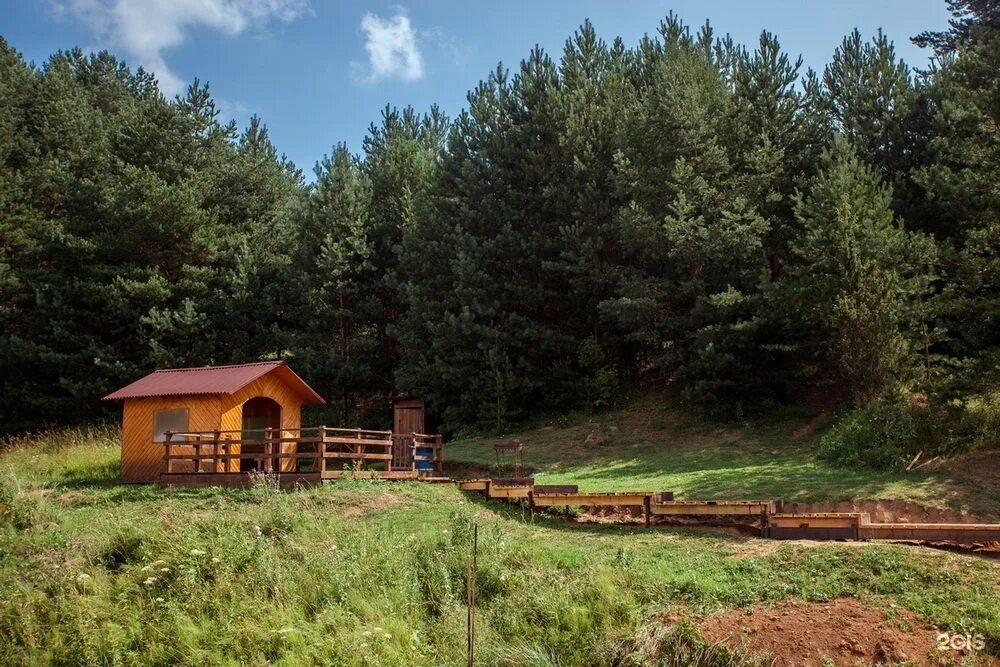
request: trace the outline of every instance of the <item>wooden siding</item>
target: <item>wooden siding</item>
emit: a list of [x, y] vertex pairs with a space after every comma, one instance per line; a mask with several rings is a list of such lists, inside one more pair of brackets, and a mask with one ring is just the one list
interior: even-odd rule
[[222, 413], [220, 396], [191, 396], [186, 397], [159, 397], [126, 399], [124, 404], [122, 434], [121, 463], [121, 481], [129, 483], [157, 481], [163, 465], [164, 445], [153, 441], [154, 415], [157, 410], [188, 408], [188, 430], [214, 430], [218, 427]]
[[392, 465], [393, 469], [407, 470], [413, 467], [413, 453], [412, 446], [414, 433], [426, 433], [424, 402], [412, 400], [397, 400], [394, 404], [394, 414], [393, 437], [394, 444]]
[[[238, 430], [242, 429], [242, 407], [244, 402], [259, 395], [275, 400], [282, 408], [281, 429], [296, 429], [300, 428], [301, 396], [275, 373], [271, 372], [250, 383], [232, 395], [155, 397], [125, 399], [123, 413], [121, 460], [121, 480], [128, 483], [157, 482], [163, 469], [164, 445], [153, 441], [154, 413], [159, 410], [188, 408], [189, 416], [187, 431]], [[194, 472], [192, 464], [177, 460], [175, 473]], [[229, 464], [229, 472], [239, 472], [239, 460], [231, 460]], [[291, 470], [295, 463], [294, 458], [282, 461], [283, 469]], [[172, 454], [184, 454], [187, 448], [181, 445], [174, 445]], [[296, 444], [286, 443], [282, 451], [293, 452]]]
[[[299, 429], [301, 425], [301, 410], [302, 400], [300, 395], [274, 373], [269, 373], [247, 385], [232, 395], [222, 397], [222, 416], [220, 429], [225, 430], [238, 430], [242, 428], [242, 406], [246, 401], [259, 396], [270, 398], [281, 406], [281, 429]], [[282, 463], [282, 471], [293, 471], [296, 463], [294, 459], [284, 459]], [[284, 443], [281, 450], [286, 453], [293, 453], [296, 447], [295, 443]], [[239, 460], [232, 460], [230, 464], [229, 472], [239, 472]], [[283, 437], [294, 437], [295, 433], [283, 433]], [[238, 453], [238, 448], [234, 448], [232, 453]]]

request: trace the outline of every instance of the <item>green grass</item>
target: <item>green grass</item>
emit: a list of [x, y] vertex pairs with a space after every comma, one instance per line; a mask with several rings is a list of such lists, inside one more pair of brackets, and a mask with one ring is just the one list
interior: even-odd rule
[[[815, 434], [795, 438], [792, 433], [809, 422], [809, 414], [798, 414], [751, 423], [707, 424], [658, 397], [646, 397], [624, 410], [550, 424], [497, 437], [467, 437], [447, 444], [447, 460], [457, 470], [495, 467], [494, 443], [505, 438], [525, 441], [524, 466], [536, 472], [537, 483], [578, 484], [582, 489], [596, 491], [631, 490], [674, 491], [679, 499], [780, 498], [792, 502], [886, 499], [900, 500], [974, 513], [984, 519], [1000, 521], [1000, 480], [970, 480], [960, 464], [905, 472], [883, 472], [835, 465], [818, 458], [814, 447]], [[585, 442], [591, 432], [605, 439], [600, 445]]]
[[[252, 489], [164, 489], [154, 485], [128, 486], [117, 484], [117, 433], [108, 430], [59, 432], [12, 443], [0, 454], [0, 664], [120, 665], [213, 664], [464, 665], [465, 637], [464, 590], [472, 524], [479, 524], [477, 656], [482, 665], [761, 665], [760, 658], [703, 643], [692, 624], [705, 614], [793, 598], [820, 601], [848, 595], [880, 608], [903, 606], [945, 629], [983, 633], [994, 653], [1000, 651], [1000, 568], [995, 562], [965, 555], [894, 545], [782, 544], [710, 531], [571, 523], [463, 494], [451, 485], [350, 481], [285, 493], [262, 486]], [[546, 478], [580, 481], [596, 488], [648, 486], [717, 495], [788, 495], [792, 482], [818, 464], [786, 447], [778, 456], [779, 425], [722, 429], [666, 424], [670, 440], [685, 441], [684, 451], [652, 457], [653, 440], [622, 453], [631, 431], [648, 418], [620, 412], [603, 450], [615, 455], [573, 453], [591, 427], [583, 424], [542, 432], [552, 447], [533, 439], [528, 462], [553, 468]], [[891, 480], [863, 475], [837, 486], [835, 469], [828, 469], [823, 488], [831, 497], [854, 488], [887, 488]], [[449, 453], [484, 460], [483, 440], [467, 440]], [[767, 482], [773, 456], [804, 468]], [[598, 462], [603, 458], [616, 467], [618, 479]], [[721, 456], [695, 451], [695, 440]]]

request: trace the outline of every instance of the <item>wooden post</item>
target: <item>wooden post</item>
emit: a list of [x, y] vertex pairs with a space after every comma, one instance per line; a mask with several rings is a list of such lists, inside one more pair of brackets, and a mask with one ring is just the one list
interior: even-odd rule
[[273, 458], [272, 460], [273, 451], [271, 433], [271, 427], [266, 427], [264, 431], [264, 438], [265, 442], [264, 451], [266, 457], [265, 461], [264, 470], [268, 472], [273, 472]]
[[473, 529], [472, 556], [469, 565], [467, 577], [467, 667], [474, 667], [475, 639], [475, 595], [477, 562], [478, 540], [478, 524], [474, 522]]
[[192, 460], [193, 464], [193, 472], [196, 473], [200, 472], [200, 458], [199, 458], [201, 447], [201, 436], [196, 434], [195, 439], [195, 443], [193, 447], [193, 456]]
[[171, 444], [172, 432], [168, 431], [165, 434], [166, 438], [164, 442], [165, 450], [165, 469], [166, 473], [172, 473], [172, 462], [170, 458], [171, 450]]
[[644, 521], [645, 527], [650, 527], [651, 523], [651, 496], [647, 495], [643, 498]]
[[355, 437], [356, 441], [353, 449], [358, 456], [354, 460], [356, 469], [362, 469], [364, 464], [364, 453], [365, 449], [363, 444], [361, 442], [361, 431], [359, 427], [355, 431]]
[[319, 453], [318, 462], [318, 466], [317, 466], [322, 478], [322, 474], [325, 473], [326, 467], [326, 459], [325, 455], [326, 451], [325, 435], [326, 429], [325, 425], [319, 427], [318, 432], [317, 452]]
[[219, 429], [214, 430], [213, 447], [213, 456], [212, 473], [219, 473], [219, 447], [220, 433]]

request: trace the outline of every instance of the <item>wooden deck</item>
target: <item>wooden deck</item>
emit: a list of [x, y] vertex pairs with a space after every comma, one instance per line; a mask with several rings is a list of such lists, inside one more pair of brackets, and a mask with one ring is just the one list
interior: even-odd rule
[[378, 478], [390, 480], [425, 479], [439, 482], [443, 477], [443, 444], [441, 435], [411, 434], [410, 441], [414, 451], [409, 457], [410, 469], [402, 470], [392, 467], [394, 439], [392, 432], [361, 429], [347, 429], [320, 426], [295, 429], [266, 429], [237, 431], [167, 432], [160, 483], [168, 485], [245, 487], [252, 484], [255, 478], [262, 474], [274, 476], [280, 485], [315, 484], [347, 476], [358, 478]]

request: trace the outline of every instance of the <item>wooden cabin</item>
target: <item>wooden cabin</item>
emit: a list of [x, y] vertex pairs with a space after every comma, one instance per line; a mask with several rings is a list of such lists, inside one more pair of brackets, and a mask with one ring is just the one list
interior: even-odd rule
[[[301, 432], [300, 412], [303, 404], [324, 403], [323, 399], [283, 362], [275, 361], [225, 366], [158, 370], [106, 396], [103, 400], [124, 400], [121, 448], [121, 481], [129, 483], [157, 482], [164, 470], [166, 444], [175, 433], [215, 433], [217, 455], [219, 433], [235, 434], [224, 458], [216, 457], [211, 470], [217, 473], [238, 473], [258, 469], [281, 471], [296, 471], [297, 459], [278, 456], [272, 460], [248, 457], [269, 452], [292, 454], [298, 449], [294, 437]], [[203, 472], [200, 462], [195, 459], [172, 461], [174, 473]], [[273, 445], [261, 436], [247, 437], [247, 433], [267, 433]], [[181, 452], [193, 449], [186, 441]]]

